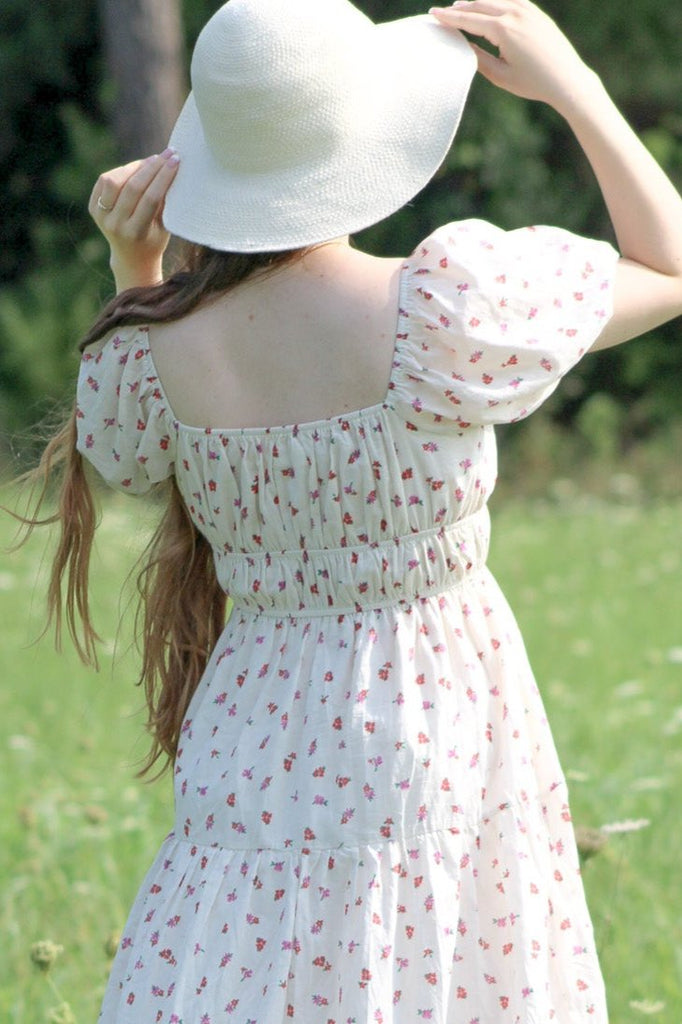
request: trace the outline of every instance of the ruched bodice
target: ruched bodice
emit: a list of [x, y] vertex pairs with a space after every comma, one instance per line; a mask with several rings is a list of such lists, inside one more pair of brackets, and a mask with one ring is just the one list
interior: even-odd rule
[[497, 476], [494, 425], [526, 416], [541, 403], [595, 339], [610, 314], [615, 254], [610, 247], [545, 227], [505, 233], [475, 220], [443, 227], [418, 248], [402, 269], [393, 369], [386, 395], [376, 406], [312, 423], [248, 429], [199, 428], [179, 421], [166, 397], [143, 326], [118, 331], [83, 356], [78, 395], [78, 448], [114, 488], [139, 495], [174, 474], [189, 513], [213, 549], [219, 581], [230, 598], [231, 613], [184, 719], [174, 770], [176, 820], [131, 909], [102, 1008], [100, 1024], [276, 1024], [291, 1019], [309, 1024], [436, 1024], [607, 1021], [603, 989], [582, 888], [564, 781], [540, 697], [513, 616], [486, 566], [489, 532], [487, 503]]
[[485, 564], [489, 535], [489, 519], [485, 498], [494, 485], [496, 466], [494, 440], [489, 430], [460, 437], [436, 428], [416, 433], [400, 408], [387, 404], [359, 415], [280, 431], [236, 433], [229, 431], [198, 434], [178, 426], [178, 447], [190, 456], [200, 450], [207, 477], [200, 488], [191, 488], [190, 478], [178, 480], [192, 518], [213, 546], [219, 581], [237, 606], [279, 614], [316, 614], [359, 610], [413, 601], [459, 584], [467, 573]]
[[484, 567], [488, 546], [488, 510], [484, 507], [475, 514], [450, 524], [399, 537], [348, 547], [242, 554], [216, 554], [217, 576], [237, 607], [278, 615], [312, 615], [337, 614], [410, 604], [461, 584], [468, 573], [474, 573]]

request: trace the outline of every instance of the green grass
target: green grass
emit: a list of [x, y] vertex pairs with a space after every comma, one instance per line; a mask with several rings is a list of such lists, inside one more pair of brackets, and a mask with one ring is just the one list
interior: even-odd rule
[[[494, 511], [494, 540], [491, 563], [520, 620], [571, 785], [575, 823], [593, 827], [644, 818], [651, 823], [637, 832], [611, 836], [604, 850], [586, 864], [585, 877], [610, 998], [612, 1024], [652, 1020], [667, 1024], [682, 1024], [682, 827], [680, 823], [682, 778], [682, 505], [580, 502], [571, 494], [552, 504], [499, 502]], [[107, 504], [94, 575], [96, 614], [108, 646], [100, 676], [80, 667], [71, 651], [55, 656], [47, 638], [34, 647], [26, 646], [39, 630], [44, 587], [43, 537], [0, 561], [0, 778], [0, 1021], [10, 1024], [41, 1024], [59, 1000], [29, 961], [30, 945], [47, 937], [65, 947], [51, 975], [81, 1024], [94, 1022], [108, 969], [107, 944], [121, 927], [145, 869], [172, 820], [168, 778], [149, 787], [133, 777], [145, 748], [134, 654], [122, 650], [112, 661], [121, 584], [136, 555], [146, 525], [135, 520], [144, 506], [114, 498]], [[13, 529], [6, 516], [0, 515], [0, 548], [9, 542]]]

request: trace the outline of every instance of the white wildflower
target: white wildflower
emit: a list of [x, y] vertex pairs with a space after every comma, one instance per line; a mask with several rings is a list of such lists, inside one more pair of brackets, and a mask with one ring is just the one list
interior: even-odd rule
[[636, 1000], [632, 1000], [629, 1004], [631, 1008], [645, 1015], [653, 1015], [662, 1012], [665, 1008], [666, 1004], [662, 1001]]
[[607, 834], [624, 834], [639, 831], [651, 825], [650, 819], [631, 819], [607, 824], [600, 826], [601, 831]]
[[590, 775], [586, 772], [576, 769], [568, 769], [566, 773], [567, 779], [574, 782], [586, 782], [590, 780]]
[[21, 734], [10, 735], [8, 739], [8, 745], [10, 750], [25, 752], [32, 752], [35, 747], [35, 742], [31, 737]]
[[631, 790], [638, 792], [645, 792], [658, 791], [668, 787], [669, 783], [666, 779], [658, 777], [644, 777], [635, 780], [631, 786]]
[[614, 691], [614, 696], [624, 699], [640, 696], [642, 692], [642, 683], [636, 680], [629, 680], [617, 686]]
[[16, 582], [16, 578], [12, 573], [6, 572], [0, 572], [0, 591], [8, 592], [14, 589]]
[[672, 717], [663, 727], [663, 735], [670, 736], [677, 734], [682, 728], [682, 707], [677, 707], [674, 711]]

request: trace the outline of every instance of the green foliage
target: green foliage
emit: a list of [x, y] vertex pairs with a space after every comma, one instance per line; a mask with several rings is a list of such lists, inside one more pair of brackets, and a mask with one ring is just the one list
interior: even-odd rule
[[[613, 835], [586, 867], [585, 880], [615, 1022], [635, 1024], [644, 1015], [630, 1004], [666, 1003], [655, 1019], [673, 1024], [682, 1020], [681, 925], [680, 913], [679, 794], [682, 787], [679, 581], [682, 568], [681, 505], [606, 504], [558, 486], [555, 504], [495, 503], [491, 564], [518, 614], [569, 782], [575, 823], [593, 828], [628, 819], [648, 819], [651, 825], [633, 834]], [[149, 525], [138, 520], [139, 504], [115, 495], [107, 503], [94, 566], [96, 622], [108, 644], [100, 678], [81, 668], [71, 650], [56, 658], [47, 637], [36, 647], [26, 646], [40, 631], [45, 580], [42, 536], [0, 566], [0, 619], [3, 625], [0, 674], [0, 777], [11, 782], [0, 789], [0, 929], [4, 939], [0, 968], [0, 1020], [5, 1024], [41, 1024], [57, 1001], [30, 960], [31, 945], [46, 938], [65, 948], [51, 972], [80, 1024], [95, 1020], [115, 940], [147, 867], [172, 821], [170, 776], [150, 787], [133, 778], [146, 746], [141, 694], [132, 685], [139, 667], [128, 649], [132, 616], [127, 618], [112, 669], [120, 586], [146, 538]], [[0, 550], [10, 542], [14, 530], [7, 516], [0, 518]]]
[[98, 304], [89, 285], [90, 270], [77, 262], [66, 263], [59, 274], [30, 273], [17, 285], [0, 296], [0, 336], [13, 339], [0, 353], [0, 422], [8, 432], [18, 431], [70, 397], [77, 366], [77, 353], [73, 342], [83, 333], [84, 326], [94, 318]]
[[[480, 216], [508, 229], [531, 223], [553, 223], [584, 235], [614, 241], [609, 219], [591, 170], [564, 122], [545, 106], [522, 103], [477, 78], [474, 83], [457, 139], [442, 170], [412, 205], [359, 237], [372, 252], [406, 253], [437, 224], [464, 217]], [[682, 189], [682, 64], [679, 59], [679, 40], [682, 33], [682, 7], [645, 0], [634, 10], [614, 0], [596, 5], [590, 0], [577, 0], [569, 6], [559, 0], [546, 0], [543, 7], [557, 20], [596, 70], [658, 161]], [[675, 321], [640, 340], [583, 361], [563, 385], [551, 406], [552, 419], [583, 436], [577, 417], [584, 402], [594, 395], [612, 395], [621, 410], [617, 441], [611, 444], [616, 455], [680, 418], [679, 382], [682, 377], [682, 348], [679, 343], [680, 321]], [[357, 5], [378, 21], [421, 12], [425, 8], [412, 0], [389, 4], [376, 0], [362, 0]], [[536, 415], [527, 430], [559, 436], [549, 423], [541, 426]], [[594, 437], [581, 450], [601, 449], [602, 439]]]
[[[31, 425], [44, 397], [67, 394], [74, 360], [65, 358], [110, 290], [103, 246], [97, 241], [85, 207], [93, 184], [102, 169], [116, 162], [115, 148], [106, 121], [108, 86], [102, 67], [96, 0], [71, 5], [55, 0], [32, 6], [21, 0], [5, 0], [0, 11], [0, 123], [0, 191], [3, 207], [0, 237], [0, 454], [3, 434]], [[482, 217], [509, 229], [530, 223], [554, 223], [588, 236], [611, 238], [608, 217], [591, 172], [564, 123], [548, 108], [519, 101], [476, 79], [455, 145], [437, 176], [407, 208], [358, 236], [358, 243], [379, 254], [406, 254], [437, 225], [456, 218]], [[643, 0], [634, 8], [613, 0], [596, 5], [590, 0], [546, 0], [545, 5], [597, 70], [650, 149], [678, 184], [682, 185], [682, 63], [679, 59], [682, 6]], [[551, 407], [553, 419], [577, 431], [582, 404], [595, 394], [611, 394], [621, 410], [620, 447], [628, 447], [681, 415], [676, 383], [682, 373], [682, 349], [677, 342], [680, 326], [676, 322], [635, 343], [585, 361], [564, 384]], [[416, 0], [357, 0], [357, 6], [377, 22], [423, 12], [427, 6]], [[205, 20], [220, 6], [219, 0], [182, 0], [188, 51]], [[39, 354], [41, 367], [28, 366]]]
[[[101, 77], [98, 55], [97, 26], [94, 3], [65, 4], [59, 0], [47, 0], [39, 5], [27, 4], [22, 0], [3, 0], [0, 16], [0, 123], [4, 126], [0, 138], [0, 192], [2, 196], [3, 212], [0, 240], [0, 282], [16, 280], [38, 262], [39, 256], [31, 237], [35, 220], [48, 219], [63, 224], [69, 216], [69, 208], [50, 186], [53, 169], [71, 160], [69, 132], [64, 116], [70, 102], [98, 118], [98, 83]], [[83, 231], [84, 222], [79, 210], [78, 220]]]

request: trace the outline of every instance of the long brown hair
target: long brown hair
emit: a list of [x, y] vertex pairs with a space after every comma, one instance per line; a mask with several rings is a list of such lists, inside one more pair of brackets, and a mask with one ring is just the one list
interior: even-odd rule
[[[185, 712], [225, 622], [226, 596], [218, 584], [210, 544], [192, 522], [174, 478], [158, 486], [166, 489], [166, 506], [159, 523], [140, 560], [137, 581], [139, 600], [135, 629], [143, 660], [139, 683], [144, 689], [147, 706], [147, 727], [152, 737], [151, 749], [139, 775], [144, 775], [161, 759], [160, 773], [174, 757]], [[89, 563], [98, 514], [81, 454], [76, 449], [76, 405], [66, 422], [48, 443], [36, 468], [21, 479], [32, 485], [29, 497], [30, 514], [10, 513], [26, 527], [23, 544], [36, 526], [58, 523], [60, 531], [48, 588], [46, 630], [54, 623], [56, 647], [61, 649], [64, 620], [82, 662], [97, 667], [97, 636], [89, 606]], [[248, 254], [226, 253], [187, 244], [183, 267], [158, 286], [130, 289], [111, 299], [80, 343], [80, 350], [122, 326], [168, 322], [180, 319], [211, 299], [216, 298], [255, 273], [266, 274], [299, 257], [305, 250]], [[56, 512], [40, 518], [56, 473], [61, 478]]]

